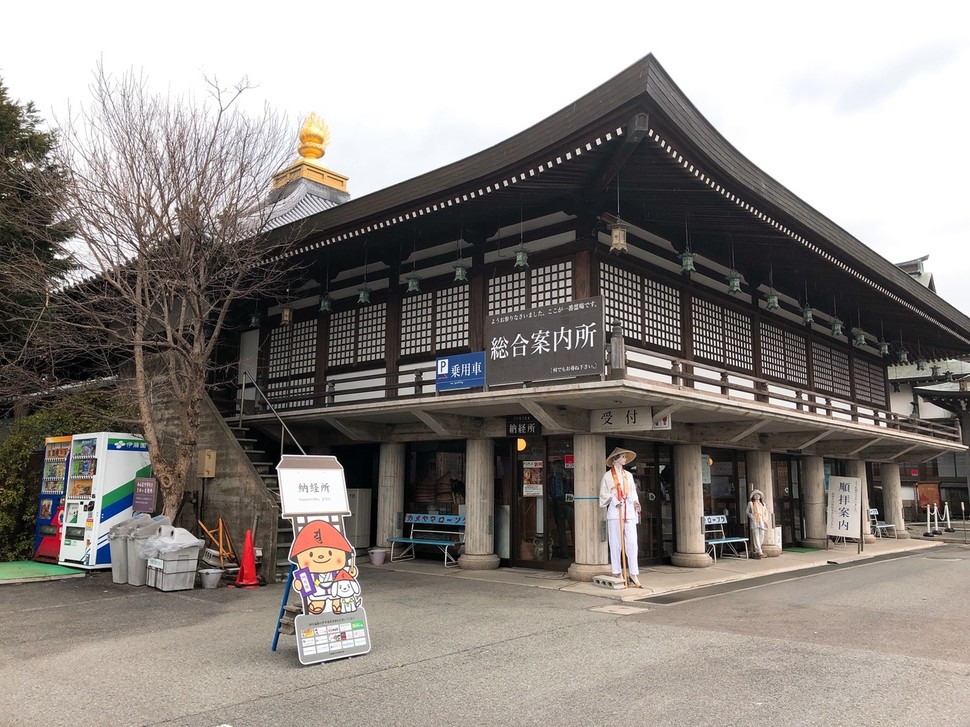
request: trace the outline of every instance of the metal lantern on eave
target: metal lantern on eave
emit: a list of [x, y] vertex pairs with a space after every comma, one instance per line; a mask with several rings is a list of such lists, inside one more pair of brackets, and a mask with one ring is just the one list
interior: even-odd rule
[[464, 264], [459, 263], [455, 265], [454, 270], [455, 270], [454, 279], [454, 283], [468, 283], [467, 268]]
[[732, 268], [727, 275], [726, 279], [728, 286], [728, 293], [734, 295], [740, 293], [741, 289], [741, 277], [739, 272]]
[[420, 286], [421, 278], [414, 274], [412, 274], [406, 277], [407, 282], [407, 286], [406, 293], [420, 293], [421, 291]]
[[776, 310], [780, 308], [779, 297], [778, 292], [773, 288], [770, 287], [766, 295], [766, 310]]
[[628, 227], [618, 222], [610, 226], [611, 240], [609, 253], [620, 254], [628, 252], [627, 231]]

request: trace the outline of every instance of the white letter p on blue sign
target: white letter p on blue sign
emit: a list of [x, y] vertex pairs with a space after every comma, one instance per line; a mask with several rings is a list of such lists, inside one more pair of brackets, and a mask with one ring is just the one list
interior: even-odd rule
[[449, 370], [447, 358], [441, 358], [437, 360], [437, 375], [447, 375]]

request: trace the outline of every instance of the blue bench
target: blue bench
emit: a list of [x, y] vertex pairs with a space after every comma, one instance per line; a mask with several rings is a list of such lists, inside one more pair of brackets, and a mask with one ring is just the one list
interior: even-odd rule
[[[391, 543], [390, 556], [391, 562], [415, 559], [415, 546], [435, 546], [443, 553], [445, 568], [457, 567], [458, 563], [451, 551], [451, 547], [463, 545], [465, 536], [465, 515], [449, 515], [410, 513], [405, 515], [405, 525], [409, 527], [407, 537], [392, 537], [387, 540]], [[395, 554], [395, 545], [405, 545], [404, 549]]]
[[710, 554], [716, 564], [719, 551], [722, 558], [727, 556], [725, 550], [729, 550], [733, 557], [742, 558], [739, 546], [743, 546], [744, 558], [748, 559], [748, 538], [742, 537], [729, 537], [725, 535], [724, 527], [728, 518], [724, 515], [703, 515], [702, 519], [706, 549], [706, 553]]

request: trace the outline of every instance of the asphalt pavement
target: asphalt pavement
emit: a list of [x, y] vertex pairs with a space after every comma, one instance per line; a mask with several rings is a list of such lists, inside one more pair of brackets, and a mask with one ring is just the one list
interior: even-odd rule
[[[316, 666], [300, 666], [293, 636], [281, 636], [277, 652], [270, 649], [283, 596], [282, 583], [255, 589], [215, 588], [169, 592], [112, 583], [110, 572], [94, 572], [80, 579], [0, 585], [0, 725], [174, 725], [213, 726], [337, 724], [642, 724], [612, 702], [600, 711], [577, 711], [584, 700], [582, 684], [603, 679], [617, 663], [632, 664], [647, 652], [602, 648], [629, 626], [624, 616], [643, 614], [676, 597], [821, 571], [916, 554], [965, 538], [962, 530], [939, 538], [883, 539], [860, 548], [853, 543], [757, 560], [723, 558], [704, 570], [659, 566], [641, 569], [642, 589], [611, 590], [591, 583], [576, 583], [559, 573], [512, 568], [483, 571], [445, 570], [437, 559], [374, 566], [362, 561], [359, 578], [371, 636], [372, 653]], [[653, 658], [679, 659], [671, 644], [650, 641]], [[514, 695], [515, 712], [509, 712], [509, 695]]]

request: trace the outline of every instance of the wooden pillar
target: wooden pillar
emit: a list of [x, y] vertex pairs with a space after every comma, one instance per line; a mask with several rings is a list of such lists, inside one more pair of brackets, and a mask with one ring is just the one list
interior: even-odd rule
[[804, 547], [827, 548], [827, 542], [825, 516], [824, 469], [824, 461], [822, 457], [805, 455], [801, 459], [801, 484], [802, 506], [805, 522], [805, 536], [801, 542]]
[[700, 445], [675, 445], [673, 449], [674, 493], [676, 517], [676, 550], [672, 555], [672, 565], [684, 567], [707, 567], [712, 565], [713, 561], [706, 551], [702, 521], [704, 511]]
[[605, 436], [600, 434], [575, 434], [574, 439], [574, 456], [575, 460], [574, 485], [575, 562], [568, 569], [569, 578], [579, 581], [591, 581], [594, 576], [610, 573], [604, 511], [599, 505], [599, 488], [602, 477], [606, 470], [606, 445]]
[[776, 519], [773, 493], [774, 489], [770, 452], [766, 451], [755, 450], [746, 452], [746, 473], [749, 493], [755, 489], [761, 490], [764, 496], [763, 500], [769, 513], [770, 525], [766, 534], [762, 549], [765, 556], [770, 557], [778, 557], [781, 553], [781, 544], [776, 542], [775, 527]]
[[881, 513], [881, 519], [888, 523], [894, 524], [897, 538], [904, 539], [910, 537], [906, 528], [903, 510], [903, 503], [901, 489], [901, 479], [899, 465], [894, 463], [881, 463], [881, 477], [883, 489], [883, 505], [885, 512]]
[[482, 570], [499, 568], [500, 557], [495, 554], [494, 517], [494, 448], [492, 439], [468, 439], [466, 443], [465, 470], [465, 553], [459, 557], [459, 565], [465, 570]]
[[401, 443], [381, 443], [380, 448], [378, 483], [377, 531], [375, 544], [380, 547], [389, 547], [388, 538], [401, 536], [403, 524], [405, 456], [405, 445]]
[[868, 482], [864, 460], [846, 460], [846, 476], [859, 478], [861, 485], [862, 530], [863, 536], [863, 542], [868, 543], [875, 542], [876, 538], [871, 533], [868, 514], [869, 505], [868, 486]]

